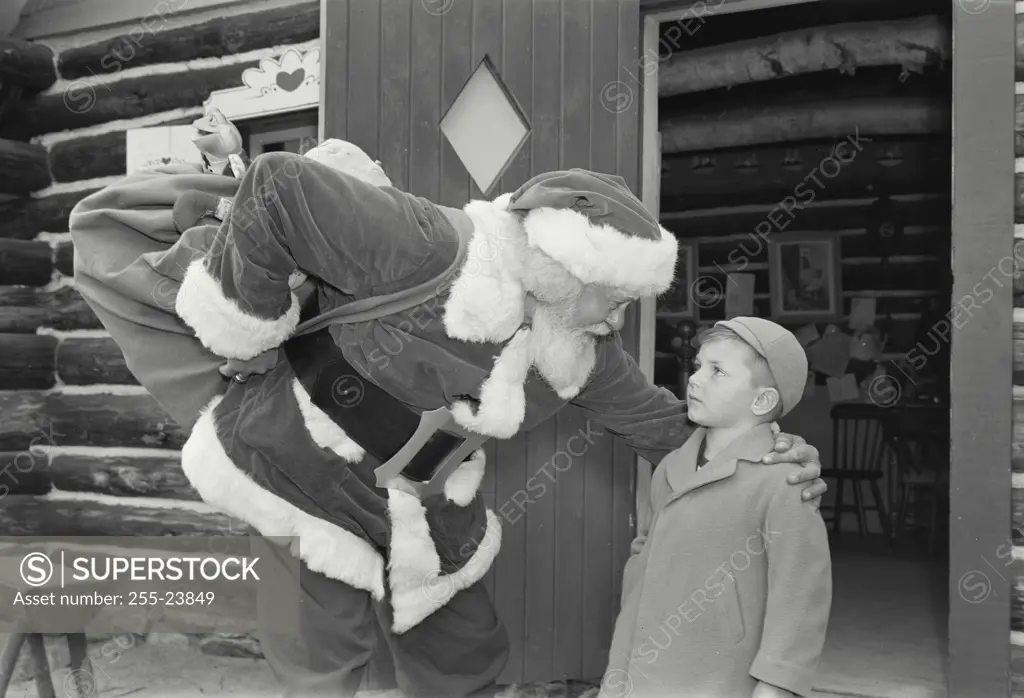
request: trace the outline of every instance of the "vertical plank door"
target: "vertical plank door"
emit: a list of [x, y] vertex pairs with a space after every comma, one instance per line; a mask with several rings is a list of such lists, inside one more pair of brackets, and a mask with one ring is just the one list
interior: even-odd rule
[[[542, 172], [577, 167], [618, 174], [639, 194], [639, 105], [632, 99], [623, 102], [623, 84], [639, 96], [640, 17], [638, 0], [323, 0], [323, 138], [345, 138], [380, 160], [396, 186], [444, 205], [462, 206], [472, 199], [494, 198]], [[497, 608], [508, 629], [513, 649], [502, 682], [598, 677], [605, 666], [620, 589], [620, 578], [632, 533], [636, 460], [630, 451], [591, 424], [591, 443], [571, 437], [589, 429], [583, 415], [571, 407], [529, 433], [487, 446], [488, 470], [483, 485], [488, 504], [503, 516], [503, 547], [486, 581]], [[442, 130], [440, 124], [484, 61], [527, 123], [528, 133], [493, 183], [478, 182]], [[623, 338], [635, 355], [638, 345], [638, 321], [635, 312]]]

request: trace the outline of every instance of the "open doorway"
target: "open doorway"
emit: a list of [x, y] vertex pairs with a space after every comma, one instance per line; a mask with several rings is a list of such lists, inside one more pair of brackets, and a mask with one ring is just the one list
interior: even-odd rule
[[719, 2], [664, 9], [644, 30], [644, 73], [657, 84], [644, 90], [644, 198], [681, 242], [676, 284], [667, 295], [643, 307], [641, 356], [659, 383], [681, 395], [694, 356], [689, 341], [697, 330], [736, 314], [772, 318], [794, 331], [805, 345], [812, 369], [803, 401], [780, 425], [818, 447], [829, 488], [822, 510], [831, 534], [834, 592], [829, 632], [816, 689], [824, 694], [884, 697], [947, 695], [950, 351], [951, 237], [951, 7], [920, 0], [905, 3]]

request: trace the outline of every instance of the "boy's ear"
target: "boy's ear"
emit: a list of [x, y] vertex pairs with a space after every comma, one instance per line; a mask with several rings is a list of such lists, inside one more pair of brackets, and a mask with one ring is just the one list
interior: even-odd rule
[[758, 395], [754, 400], [751, 408], [755, 415], [761, 417], [768, 415], [773, 411], [780, 402], [781, 397], [777, 389], [773, 388], [765, 388], [760, 391]]

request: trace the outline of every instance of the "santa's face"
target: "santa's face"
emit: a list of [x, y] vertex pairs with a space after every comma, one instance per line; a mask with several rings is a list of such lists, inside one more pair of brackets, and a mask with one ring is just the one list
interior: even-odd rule
[[565, 319], [569, 328], [581, 330], [594, 335], [603, 336], [622, 329], [626, 310], [629, 304], [635, 299], [622, 291], [601, 285], [586, 285], [571, 305]]

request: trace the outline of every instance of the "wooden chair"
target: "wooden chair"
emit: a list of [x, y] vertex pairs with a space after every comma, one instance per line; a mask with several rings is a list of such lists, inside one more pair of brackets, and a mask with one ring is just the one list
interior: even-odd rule
[[[822, 477], [836, 479], [835, 503], [831, 505], [822, 505], [821, 510], [835, 512], [831, 520], [834, 535], [840, 532], [843, 512], [851, 511], [856, 514], [861, 538], [867, 535], [867, 511], [877, 511], [886, 540], [891, 542], [891, 527], [879, 484], [888, 455], [885, 440], [881, 409], [874, 404], [842, 403], [834, 406], [830, 413], [833, 423], [833, 440], [832, 459], [822, 471]], [[875, 506], [866, 506], [861, 484], [868, 483]], [[844, 504], [844, 490], [847, 483], [852, 485], [854, 504]]]

